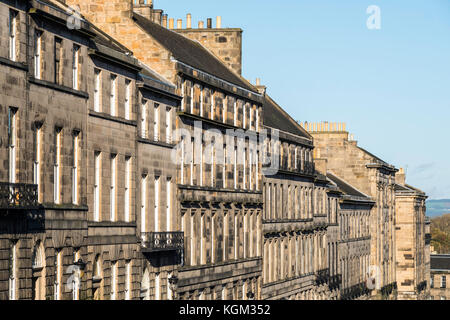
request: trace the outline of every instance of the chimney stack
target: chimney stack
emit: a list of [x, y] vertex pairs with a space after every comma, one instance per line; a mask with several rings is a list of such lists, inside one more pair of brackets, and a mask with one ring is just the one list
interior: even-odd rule
[[177, 29], [182, 29], [182, 19], [178, 19], [177, 22]]
[[217, 16], [216, 21], [216, 27], [217, 29], [221, 29], [222, 22], [222, 18], [221, 16]]
[[170, 18], [169, 21], [169, 29], [174, 29], [174, 18]]
[[190, 13], [188, 13], [186, 19], [186, 27], [187, 29], [191, 29], [192, 27], [192, 17]]
[[212, 20], [213, 19], [209, 18], [207, 20], [207, 28], [210, 29], [212, 28]]
[[396, 174], [395, 179], [397, 184], [404, 185], [406, 184], [406, 176], [405, 172], [403, 168], [400, 168], [398, 172]]
[[169, 22], [167, 21], [168, 17], [167, 14], [164, 14], [162, 18], [162, 24], [164, 28], [167, 28], [168, 27], [167, 23]]
[[162, 20], [163, 10], [157, 9], [159, 10], [152, 10], [153, 20], [153, 21], [159, 25], [163, 24], [162, 23]]

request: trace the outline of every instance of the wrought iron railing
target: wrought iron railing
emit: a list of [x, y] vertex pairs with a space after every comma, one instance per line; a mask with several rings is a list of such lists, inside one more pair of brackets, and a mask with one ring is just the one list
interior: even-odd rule
[[353, 286], [346, 288], [344, 288], [341, 292], [341, 300], [351, 300], [356, 299], [364, 295], [368, 295], [369, 294], [371, 290], [367, 288], [366, 284], [364, 283], [360, 283]]
[[330, 290], [332, 290], [336, 289], [340, 287], [342, 282], [342, 275], [339, 274], [331, 276], [329, 282], [329, 286]]
[[427, 286], [427, 281], [422, 281], [422, 282], [418, 284], [417, 289], [417, 290], [419, 293], [425, 290]]
[[381, 294], [384, 296], [389, 296], [393, 291], [397, 289], [397, 283], [395, 282], [392, 283], [387, 285], [381, 288]]
[[328, 282], [330, 278], [330, 273], [329, 269], [325, 269], [317, 271], [316, 276], [316, 284], [318, 285], [323, 284]]
[[163, 251], [184, 250], [184, 232], [150, 232], [148, 233], [141, 233], [141, 247], [144, 252], [158, 252]]
[[32, 184], [12, 183], [8, 183], [0, 182], [0, 209], [33, 209], [38, 207], [38, 186]]

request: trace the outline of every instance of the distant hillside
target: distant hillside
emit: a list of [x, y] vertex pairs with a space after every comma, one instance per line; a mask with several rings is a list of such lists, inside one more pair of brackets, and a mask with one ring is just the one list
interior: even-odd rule
[[431, 243], [436, 251], [440, 254], [450, 254], [450, 214], [447, 214], [440, 217], [436, 217], [431, 220], [431, 227], [432, 239]]
[[426, 202], [427, 210], [427, 216], [432, 217], [441, 216], [445, 214], [449, 214], [450, 212], [450, 199], [443, 199], [441, 200], [429, 200]]

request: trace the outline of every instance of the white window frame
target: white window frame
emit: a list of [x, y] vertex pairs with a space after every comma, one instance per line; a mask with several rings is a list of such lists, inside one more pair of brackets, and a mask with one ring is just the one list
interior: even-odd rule
[[200, 153], [200, 164], [199, 162], [200, 167], [199, 172], [200, 170], [199, 184], [202, 188], [203, 184], [203, 160], [204, 144], [202, 140], [200, 147], [201, 148]]
[[196, 84], [192, 83], [191, 88], [191, 92], [190, 97], [191, 95], [190, 108], [190, 113], [193, 114], [194, 114], [194, 89], [195, 85]]
[[190, 148], [191, 152], [190, 159], [190, 185], [193, 186], [194, 184], [194, 160], [195, 152], [194, 145], [195, 147], [194, 138], [191, 139], [191, 144]]
[[147, 228], [146, 221], [147, 201], [147, 180], [148, 176], [144, 175], [141, 179], [141, 233], [146, 233]]
[[200, 220], [200, 264], [203, 265], [206, 263], [205, 251], [205, 236], [204, 231], [205, 221], [205, 213], [201, 213]]
[[159, 232], [159, 228], [160, 200], [160, 179], [162, 179], [158, 176], [155, 176], [154, 185], [154, 232]]
[[234, 104], [234, 126], [237, 126], [237, 105], [238, 101], [239, 100], [235, 99]]
[[42, 45], [42, 38], [43, 32], [39, 30], [35, 30], [34, 49], [34, 75], [36, 79], [41, 79], [41, 65]]
[[173, 300], [174, 296], [173, 298], [173, 292], [171, 288], [170, 281], [169, 279], [172, 277], [172, 273], [169, 273], [167, 279], [167, 285], [166, 283], [167, 289], [167, 300]]
[[154, 141], [158, 142], [160, 139], [160, 105], [156, 103], [154, 105]]
[[110, 77], [110, 81], [111, 87], [110, 85], [111, 90], [110, 95], [110, 112], [111, 116], [117, 116], [117, 75], [113, 74], [112, 73]]
[[18, 12], [14, 10], [10, 9], [9, 12], [9, 56], [10, 60], [15, 61], [17, 60], [17, 48], [16, 43], [17, 39], [17, 20]]
[[78, 132], [74, 132], [73, 141], [73, 158], [72, 179], [72, 202], [74, 205], [78, 205], [78, 173], [79, 151], [79, 137], [80, 133]]
[[227, 155], [226, 150], [227, 152], [226, 146], [224, 146], [223, 151], [223, 169], [222, 167], [223, 173], [222, 171], [223, 177], [223, 188], [226, 189], [227, 187], [226, 171], [227, 159]]
[[127, 79], [125, 81], [125, 91], [124, 112], [125, 114], [124, 115], [126, 120], [130, 120], [131, 114], [131, 110], [130, 112], [131, 106], [131, 80]]
[[246, 122], [247, 107], [247, 103], [244, 102], [243, 105], [243, 126], [241, 126], [245, 129], [246, 129], [247, 121]]
[[185, 138], [183, 135], [181, 138], [181, 158], [180, 179], [180, 184], [184, 185], [184, 174], [185, 156]]
[[172, 108], [168, 107], [166, 107], [166, 143], [171, 144], [172, 142], [172, 117], [171, 119], [172, 113]]
[[141, 105], [141, 134], [142, 138], [147, 139], [148, 137], [148, 126], [147, 115], [148, 111], [147, 109], [148, 105], [148, 101], [144, 99], [143, 98]]
[[11, 247], [11, 259], [10, 263], [11, 263], [9, 279], [9, 300], [17, 300], [17, 248], [17, 243], [13, 243]]
[[62, 251], [58, 251], [55, 258], [56, 259], [55, 264], [56, 273], [54, 287], [54, 300], [61, 300], [61, 296], [62, 276]]
[[253, 179], [252, 175], [253, 173], [252, 167], [253, 163], [253, 160], [252, 149], [249, 149], [249, 190], [252, 190], [253, 188], [253, 183], [252, 185]]
[[227, 97], [225, 97], [222, 102], [223, 104], [223, 116], [222, 114], [223, 118], [223, 123], [226, 123], [227, 109]]
[[185, 81], [187, 81], [182, 79], [181, 82], [182, 80], [182, 87], [181, 91], [182, 97], [181, 107], [181, 111], [185, 111], [185, 100], [186, 102], [185, 95]]
[[237, 153], [237, 147], [235, 147], [234, 152], [234, 189], [238, 189], [238, 176]]
[[60, 204], [61, 202], [60, 178], [61, 166], [61, 146], [61, 139], [63, 131], [63, 129], [61, 128], [56, 128], [55, 133], [56, 137], [55, 142], [55, 148], [56, 152], [55, 153], [54, 174], [54, 203], [56, 204]]
[[40, 126], [36, 126], [35, 131], [35, 137], [34, 168], [33, 172], [34, 174], [34, 178], [33, 183], [38, 186], [37, 187], [38, 199], [39, 203], [41, 201], [40, 192], [41, 169], [40, 165], [41, 157], [41, 135], [42, 127]]
[[215, 175], [215, 160], [214, 162], [215, 154], [215, 142], [212, 142], [211, 145], [211, 187], [214, 187]]
[[[72, 300], [79, 300], [79, 296], [80, 282], [79, 274], [74, 274], [72, 280]], [[74, 254], [74, 262], [79, 261], [79, 251], [75, 251]], [[77, 269], [75, 269], [74, 272], [77, 272]]]
[[235, 213], [234, 218], [234, 256], [235, 260], [238, 260], [239, 258], [238, 241], [238, 213]]
[[156, 273], [155, 276], [155, 300], [161, 300], [161, 296], [160, 279], [160, 273]]
[[9, 117], [8, 121], [9, 131], [9, 142], [8, 140], [9, 148], [9, 182], [13, 184], [16, 183], [16, 169], [17, 147], [17, 114], [18, 110], [14, 108], [9, 108], [8, 113]]
[[214, 100], [215, 95], [215, 91], [211, 90], [211, 101], [210, 112], [210, 116], [211, 120], [214, 120], [214, 110], [215, 98]]
[[204, 88], [204, 87], [200, 85], [200, 117], [203, 117], [204, 116], [204, 112], [203, 108], [204, 108], [203, 102], [204, 92], [203, 94]]
[[73, 89], [75, 90], [79, 90], [79, 55], [81, 48], [79, 45], [75, 44], [73, 46], [72, 66], [73, 74]]
[[131, 291], [132, 265], [132, 261], [130, 260], [128, 261], [126, 261], [125, 268], [125, 300], [131, 300]]
[[100, 192], [101, 186], [101, 152], [95, 152], [94, 157], [94, 221], [99, 223], [100, 219], [100, 212], [101, 194], [101, 190]]
[[130, 199], [131, 193], [130, 194], [131, 184], [131, 157], [125, 157], [125, 180], [124, 201], [124, 216], [125, 222], [130, 222], [131, 218], [131, 197]]
[[171, 178], [167, 178], [166, 183], [166, 231], [171, 233], [172, 229], [172, 214], [171, 210], [172, 210], [171, 206], [172, 198], [172, 180]]
[[111, 176], [110, 185], [110, 221], [114, 223], [117, 219], [116, 209], [117, 185], [117, 157], [116, 153], [111, 155], [110, 168], [110, 178]]
[[255, 174], [255, 186], [257, 191], [259, 191], [259, 151], [257, 151], [256, 153], [256, 157]]
[[102, 71], [99, 69], [94, 68], [94, 111], [97, 112], [101, 112], [101, 104], [100, 100], [101, 96], [101, 79]]
[[190, 247], [191, 263], [190, 261], [191, 266], [195, 266], [196, 264], [196, 254], [195, 256], [196, 251], [194, 250], [195, 244], [195, 237], [194, 239], [195, 232], [194, 223], [195, 217], [195, 213], [190, 215]]
[[118, 262], [116, 261], [117, 262], [112, 262], [111, 269], [111, 300], [117, 300], [117, 287], [118, 265], [117, 267]]
[[244, 148], [243, 159], [243, 190], [246, 190], [247, 188], [247, 181], [246, 177], [247, 171], [246, 169], [247, 165], [247, 148]]

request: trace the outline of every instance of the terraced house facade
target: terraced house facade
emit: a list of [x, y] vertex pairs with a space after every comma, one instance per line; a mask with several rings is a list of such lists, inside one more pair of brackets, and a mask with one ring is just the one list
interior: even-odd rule
[[[0, 99], [0, 300], [80, 300], [148, 300], [347, 299], [394, 298], [396, 277], [396, 236], [411, 240], [410, 222], [418, 225], [411, 243], [415, 264], [407, 267], [407, 286], [427, 287], [426, 244], [420, 241], [426, 235], [423, 205], [425, 195], [396, 179], [396, 169], [349, 142], [344, 129], [325, 134], [295, 121], [271, 98], [260, 83], [252, 84], [242, 77], [242, 29], [222, 28], [219, 16], [213, 29], [211, 18], [194, 30], [188, 13], [185, 29], [180, 19], [177, 24], [149, 1], [34, 0], [20, 1], [0, 0], [0, 43], [0, 82], [4, 87]], [[412, 190], [410, 196], [417, 200], [414, 223], [407, 219], [396, 234], [394, 184], [397, 195], [404, 194], [402, 187]], [[361, 175], [342, 165], [342, 161], [358, 163]], [[412, 208], [402, 205], [406, 217]], [[82, 16], [68, 5], [80, 7]], [[380, 274], [370, 275], [370, 270], [381, 270]]]

